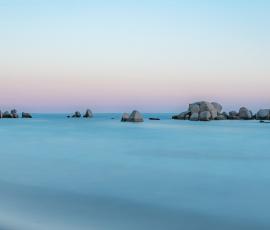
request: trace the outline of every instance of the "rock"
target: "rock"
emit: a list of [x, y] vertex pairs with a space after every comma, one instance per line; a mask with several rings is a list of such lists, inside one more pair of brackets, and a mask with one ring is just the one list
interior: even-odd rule
[[13, 119], [14, 118], [19, 118], [19, 115], [18, 115], [16, 110], [14, 109], [10, 111], [12, 112], [10, 113]]
[[225, 117], [227, 120], [229, 116], [226, 112], [224, 112], [220, 114]]
[[200, 118], [199, 116], [200, 121], [209, 121], [210, 120], [212, 115], [211, 114], [209, 111], [204, 111], [200, 113]]
[[143, 122], [144, 121], [142, 116], [139, 111], [134, 110], [131, 114], [128, 119], [129, 122]]
[[160, 118], [154, 118], [150, 117], [149, 120], [160, 120]]
[[213, 102], [211, 103], [217, 111], [219, 113], [221, 113], [222, 109], [222, 105], [216, 102]]
[[70, 118], [70, 115], [67, 115], [67, 118]]
[[93, 116], [92, 111], [89, 109], [87, 109], [85, 115], [82, 117], [87, 118], [92, 118]]
[[22, 114], [22, 118], [32, 118], [32, 115], [29, 113], [27, 113], [23, 112]]
[[252, 113], [245, 107], [241, 107], [239, 111], [239, 118], [244, 120], [248, 120], [252, 119]]
[[230, 111], [229, 114], [228, 119], [232, 120], [236, 120], [240, 119], [239, 116], [239, 114], [235, 111]]
[[121, 122], [127, 122], [129, 120], [129, 116], [131, 116], [127, 113], [125, 113], [122, 115]]
[[222, 114], [220, 114], [214, 119], [217, 120], [227, 120], [227, 117]]
[[72, 117], [75, 118], [80, 118], [81, 116], [80, 112], [76, 111]]
[[217, 116], [217, 109], [210, 103], [205, 101], [201, 101], [203, 102], [200, 102], [200, 112], [206, 112], [206, 111], [210, 112], [210, 116], [211, 115], [210, 119], [215, 119]]
[[13, 116], [7, 111], [3, 113], [2, 118], [13, 118]]
[[256, 119], [259, 120], [270, 120], [270, 109], [262, 109], [258, 111], [256, 115]]
[[2, 117], [2, 113], [0, 109], [0, 120]]
[[189, 112], [191, 112], [191, 114], [195, 113], [199, 113], [200, 111], [200, 104], [198, 103], [192, 103], [194, 104], [189, 104]]
[[199, 119], [199, 113], [192, 113], [192, 114], [190, 118], [191, 121], [198, 121]]
[[185, 111], [187, 112], [183, 112], [178, 115], [176, 115], [172, 116], [172, 119], [181, 120], [189, 119], [191, 114], [191, 112], [189, 111]]

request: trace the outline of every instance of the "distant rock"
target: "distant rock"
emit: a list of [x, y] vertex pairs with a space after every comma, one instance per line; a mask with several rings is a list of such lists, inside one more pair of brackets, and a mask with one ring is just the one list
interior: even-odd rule
[[199, 119], [201, 121], [210, 121], [212, 115], [211, 114], [209, 111], [205, 111], [201, 112], [199, 116], [200, 116]]
[[172, 116], [172, 119], [179, 120], [185, 120], [190, 118], [191, 112], [189, 111], [185, 111], [187, 112], [183, 112], [178, 115], [176, 115]]
[[248, 120], [252, 119], [252, 112], [245, 107], [241, 107], [239, 111], [239, 118], [244, 120]]
[[160, 120], [160, 118], [158, 118], [150, 117], [149, 120]]
[[256, 115], [256, 119], [259, 120], [270, 120], [270, 109], [262, 109], [258, 111]]
[[[176, 115], [172, 117], [172, 119], [176, 119], [183, 120], [188, 119], [193, 121], [197, 121], [200, 120], [205, 121], [212, 120], [216, 119], [218, 115], [220, 115], [222, 110], [222, 106], [219, 103], [215, 102], [209, 103], [211, 102], [203, 101], [199, 101], [201, 102], [197, 102], [189, 104], [189, 107], [187, 112], [180, 113], [179, 115]], [[209, 113], [205, 113], [205, 112], [209, 112]], [[218, 117], [221, 118], [221, 117], [222, 116]], [[210, 113], [210, 117], [209, 116]]]
[[16, 109], [11, 110], [11, 113], [10, 113], [13, 119], [14, 118], [19, 118], [19, 114], [18, 116]]
[[129, 116], [131, 116], [127, 113], [124, 113], [122, 116], [121, 121], [123, 122], [127, 122], [129, 120]]
[[13, 116], [7, 111], [3, 113], [2, 118], [13, 118]]
[[128, 121], [131, 122], [143, 122], [144, 120], [143, 121], [143, 116], [141, 115], [139, 111], [135, 110], [134, 110], [129, 117]]
[[228, 119], [232, 120], [236, 120], [240, 119], [239, 116], [239, 114], [235, 111], [230, 111], [229, 114]]
[[76, 111], [72, 117], [73, 118], [80, 118], [81, 117], [81, 113], [78, 111]]
[[0, 109], [0, 120], [2, 117], [2, 113]]
[[89, 109], [87, 109], [85, 115], [82, 117], [87, 118], [92, 118], [93, 116], [92, 111]]
[[198, 121], [199, 119], [199, 113], [192, 113], [192, 115], [190, 117], [190, 121]]
[[32, 115], [29, 113], [22, 112], [22, 118], [32, 118]]

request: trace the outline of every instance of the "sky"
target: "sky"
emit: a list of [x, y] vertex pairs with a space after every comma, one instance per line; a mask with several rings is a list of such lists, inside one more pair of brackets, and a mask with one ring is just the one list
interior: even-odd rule
[[202, 100], [217, 101], [221, 103], [225, 110], [239, 109], [240, 106], [246, 106], [255, 111], [261, 108], [270, 108], [270, 0], [188, 0], [139, 0], [135, 1], [107, 0], [87, 1], [83, 0], [0, 0], [0, 110], [16, 108], [21, 111], [38, 112], [69, 112], [89, 108], [96, 112], [123, 112], [137, 109], [143, 112], [180, 112], [186, 109], [189, 103]]

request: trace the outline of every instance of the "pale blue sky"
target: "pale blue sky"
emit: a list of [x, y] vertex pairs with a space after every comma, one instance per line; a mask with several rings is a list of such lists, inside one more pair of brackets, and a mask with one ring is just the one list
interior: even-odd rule
[[269, 87], [270, 83], [270, 1], [245, 1], [241, 0], [215, 1], [206, 0], [176, 1], [62, 1], [0, 0], [0, 86], [2, 107], [15, 107], [37, 111], [55, 111], [60, 112], [82, 107], [90, 107], [98, 111], [119, 111], [128, 110], [135, 107], [143, 111], [181, 111], [190, 101], [203, 99], [220, 101], [228, 109], [235, 109], [242, 104], [255, 109], [262, 107], [270, 107]]

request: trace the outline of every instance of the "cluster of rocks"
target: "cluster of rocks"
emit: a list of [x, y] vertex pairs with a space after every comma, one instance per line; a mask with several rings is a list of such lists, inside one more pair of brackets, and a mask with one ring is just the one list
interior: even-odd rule
[[129, 115], [128, 113], [124, 113], [122, 116], [122, 117], [121, 121], [124, 122], [142, 122], [144, 121], [143, 117], [139, 111], [135, 110]]
[[[88, 108], [83, 116], [85, 118], [92, 118], [93, 116], [93, 114], [91, 110], [89, 109]], [[70, 117], [74, 118], [81, 118], [82, 116], [80, 112], [78, 111], [77, 111]], [[69, 117], [71, 116], [67, 116]]]
[[212, 102], [202, 101], [201, 102], [197, 102], [190, 104], [188, 110], [172, 117], [172, 119], [184, 120], [199, 121], [221, 120], [241, 120], [262, 119], [269, 118], [269, 112], [270, 110], [261, 110], [256, 114], [258, 115], [253, 115], [252, 111], [245, 107], [241, 107], [238, 112], [234, 111], [230, 111], [229, 113], [223, 112], [222, 111], [222, 105], [216, 102]]
[[[9, 113], [9, 111], [5, 111], [3, 114], [0, 110], [0, 118], [19, 118], [19, 114], [18, 114], [16, 109], [11, 110]], [[24, 118], [32, 118], [32, 115], [29, 113], [27, 113], [23, 112], [21, 117]]]

